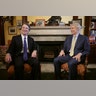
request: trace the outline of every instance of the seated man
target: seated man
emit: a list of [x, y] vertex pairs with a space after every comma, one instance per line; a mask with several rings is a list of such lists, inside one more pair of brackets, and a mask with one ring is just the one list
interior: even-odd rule
[[60, 74], [61, 69], [61, 65], [65, 63], [68, 63], [69, 72], [69, 76], [68, 76], [70, 80], [76, 80], [77, 78], [77, 64], [84, 63], [85, 61], [86, 55], [89, 54], [90, 49], [90, 45], [87, 37], [83, 35], [80, 34], [80, 31], [81, 27], [79, 23], [75, 23], [70, 25], [71, 29], [71, 31], [72, 35], [67, 37], [64, 43], [63, 49], [61, 50], [59, 56], [54, 59], [55, 74], [56, 78], [56, 79], [60, 80], [61, 79]]
[[[39, 79], [40, 64], [37, 57], [37, 48], [36, 44], [33, 39], [34, 38], [32, 38], [28, 36], [28, 32], [30, 31], [30, 26], [26, 23], [24, 23], [21, 28], [21, 32], [20, 33], [22, 34], [13, 37], [10, 45], [6, 53], [5, 60], [8, 64], [9, 62], [9, 66], [12, 65], [14, 65], [15, 73], [15, 79], [20, 80], [24, 79], [24, 68], [27, 72], [28, 67], [30, 70], [32, 66], [32, 72], [31, 70], [32, 74], [32, 79], [37, 80], [35, 79]], [[11, 68], [13, 68], [12, 66]]]

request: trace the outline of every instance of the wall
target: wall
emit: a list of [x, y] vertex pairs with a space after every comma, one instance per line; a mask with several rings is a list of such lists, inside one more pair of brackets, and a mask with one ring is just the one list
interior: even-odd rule
[[85, 17], [83, 16], [78, 16], [78, 19], [82, 19], [82, 23], [83, 29], [81, 30], [81, 34], [84, 34], [84, 25], [85, 21], [84, 23], [85, 19], [84, 21]]
[[[35, 22], [36, 19], [45, 19], [46, 22], [51, 16], [28, 16], [28, 21], [31, 22]], [[73, 16], [61, 16], [62, 18], [62, 22], [68, 23], [69, 20], [70, 22], [73, 18]]]
[[[36, 19], [45, 19], [46, 22], [51, 16], [28, 16], [28, 21], [31, 22], [35, 22]], [[67, 24], [69, 22], [67, 21], [72, 21], [73, 17], [74, 16], [62, 16], [61, 15], [62, 19], [61, 21]], [[78, 16], [78, 19], [82, 19], [82, 26], [84, 26], [84, 16]], [[84, 34], [84, 29], [85, 28], [81, 29], [81, 34]]]
[[[5, 40], [5, 44], [8, 44], [8, 40], [11, 40], [14, 35], [12, 35], [9, 34], [9, 29], [8, 31], [10, 25], [11, 26], [15, 26], [16, 27], [16, 21], [18, 20], [22, 20], [22, 17], [20, 16], [14, 16], [13, 25], [11, 25], [7, 20], [4, 25], [4, 30]], [[17, 34], [14, 34], [16, 35], [19, 34], [20, 31], [17, 27], [16, 30], [17, 28], [16, 32], [17, 30]]]
[[[8, 40], [11, 40], [14, 35], [9, 35], [8, 31], [8, 27], [11, 26], [12, 26], [7, 20], [4, 25], [4, 30], [5, 40], [5, 44], [8, 44]], [[43, 19], [47, 20], [52, 16], [28, 16], [28, 21], [31, 22], [35, 22], [36, 19]], [[69, 22], [67, 21], [71, 21], [73, 17], [74, 16], [61, 16], [62, 18], [62, 22], [67, 23]], [[16, 26], [16, 21], [18, 20], [22, 20], [22, 16], [13, 16], [15, 17], [14, 20], [13, 26]], [[82, 23], [84, 27], [84, 16], [80, 16], [77, 18], [82, 18]], [[20, 32], [20, 31], [17, 27], [17, 34], [16, 34], [17, 36]], [[81, 32], [82, 35], [84, 33], [84, 29], [82, 29]]]

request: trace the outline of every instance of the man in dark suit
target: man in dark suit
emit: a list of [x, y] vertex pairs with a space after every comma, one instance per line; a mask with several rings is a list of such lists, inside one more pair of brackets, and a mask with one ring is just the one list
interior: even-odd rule
[[83, 63], [85, 62], [85, 58], [88, 53], [89, 55], [90, 47], [90, 46], [88, 38], [85, 36], [80, 34], [80, 31], [81, 27], [79, 23], [75, 23], [70, 25], [72, 35], [67, 37], [64, 43], [63, 49], [61, 50], [59, 56], [54, 59], [55, 74], [56, 78], [56, 79], [60, 80], [61, 79], [60, 74], [61, 69], [61, 65], [65, 63], [68, 63], [69, 73], [69, 79], [72, 80], [76, 80], [77, 78], [77, 64], [80, 64], [81, 62]]
[[32, 79], [36, 80], [40, 78], [39, 77], [38, 75], [40, 70], [39, 67], [40, 69], [39, 61], [37, 57], [37, 48], [36, 44], [33, 39], [34, 38], [32, 38], [28, 36], [28, 32], [30, 31], [30, 27], [29, 24], [25, 23], [24, 23], [21, 28], [21, 34], [16, 36], [13, 36], [11, 43], [8, 49], [5, 57], [5, 61], [8, 63], [10, 64], [8, 65], [12, 65], [14, 64], [15, 75], [15, 79], [20, 80], [24, 79], [24, 68], [27, 72], [29, 69], [33, 69], [31, 70], [32, 74]]

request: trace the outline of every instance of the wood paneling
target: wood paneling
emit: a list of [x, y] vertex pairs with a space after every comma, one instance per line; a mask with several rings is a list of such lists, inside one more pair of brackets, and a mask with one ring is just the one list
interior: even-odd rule
[[0, 16], [0, 45], [5, 45], [5, 41], [4, 34], [4, 23], [2, 19], [2, 16]]
[[22, 16], [22, 22], [24, 22], [22, 23], [27, 22], [27, 16]]
[[[91, 47], [90, 53], [88, 57], [88, 63], [93, 64], [93, 63], [96, 64], [96, 44], [92, 44], [94, 45], [90, 44], [90, 49]], [[90, 16], [85, 16], [85, 26], [84, 35], [85, 35], [89, 37], [90, 32], [91, 20], [92, 17]]]

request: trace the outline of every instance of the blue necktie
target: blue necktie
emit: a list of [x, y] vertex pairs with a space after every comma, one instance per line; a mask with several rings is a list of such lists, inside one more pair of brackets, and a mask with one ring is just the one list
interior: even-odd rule
[[24, 37], [24, 50], [23, 57], [24, 61], [27, 61], [28, 58], [27, 53], [27, 46], [26, 41], [26, 37]]

